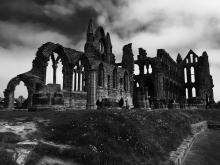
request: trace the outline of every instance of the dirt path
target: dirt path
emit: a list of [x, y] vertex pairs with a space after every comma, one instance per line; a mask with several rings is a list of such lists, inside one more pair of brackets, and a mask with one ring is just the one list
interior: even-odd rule
[[203, 133], [197, 138], [188, 154], [185, 159], [183, 163], [183, 165], [219, 165], [220, 163], [220, 130], [208, 130]]

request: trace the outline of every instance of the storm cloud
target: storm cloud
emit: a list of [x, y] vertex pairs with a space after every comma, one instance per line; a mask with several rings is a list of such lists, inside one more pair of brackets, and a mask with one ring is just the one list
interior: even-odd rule
[[[113, 50], [116, 56], [117, 61], [120, 61], [122, 52], [122, 46], [128, 43], [133, 43], [133, 50], [136, 57], [139, 46], [146, 49], [149, 56], [155, 56], [157, 49], [162, 48], [166, 49], [175, 60], [178, 53], [184, 58], [190, 49], [194, 50], [200, 56], [203, 51], [207, 51], [209, 55], [210, 64], [215, 86], [214, 91], [216, 100], [220, 100], [219, 88], [220, 78], [217, 77], [220, 70], [220, 9], [220, 4], [219, 0], [158, 0], [77, 0], [1, 0], [0, 11], [0, 79], [0, 92], [2, 97], [2, 92], [6, 86], [9, 79], [18, 74], [27, 71], [31, 66], [31, 62], [34, 57], [37, 48], [47, 41], [63, 44], [64, 46], [73, 48], [82, 51], [85, 43], [86, 31], [88, 20], [92, 17], [94, 24], [103, 26], [106, 31], [110, 32], [113, 45]], [[10, 71], [3, 71], [6, 66], [10, 66]]]

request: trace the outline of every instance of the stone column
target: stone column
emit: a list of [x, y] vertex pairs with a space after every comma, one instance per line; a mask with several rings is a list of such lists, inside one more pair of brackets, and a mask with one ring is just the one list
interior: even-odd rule
[[134, 98], [135, 104], [134, 102], [135, 108], [143, 109], [147, 108], [146, 107], [145, 95], [143, 87], [139, 87], [135, 88], [134, 94], [135, 100]]
[[155, 86], [154, 90], [156, 90], [154, 92], [157, 99], [161, 99], [163, 96], [163, 74], [161, 73], [156, 73], [154, 83], [154, 88]]
[[56, 84], [56, 76], [57, 64], [56, 63], [52, 65], [53, 69], [53, 84]]
[[81, 91], [81, 72], [82, 71], [78, 70], [78, 91]]
[[72, 83], [73, 79], [72, 81], [73, 77], [73, 70], [70, 68], [65, 68], [63, 71], [63, 90], [70, 92], [72, 92]]
[[87, 106], [86, 104], [87, 109], [92, 109], [90, 110], [97, 109], [96, 102], [96, 83], [97, 85], [96, 76], [96, 71], [94, 70], [89, 70], [88, 73], [88, 77], [87, 82], [88, 80], [87, 93]]
[[41, 69], [40, 67], [41, 72], [40, 70], [40, 74], [39, 77], [41, 77], [41, 78], [45, 85], [46, 83], [47, 69], [48, 65], [46, 62], [44, 66], [43, 64]]
[[148, 87], [145, 87], [145, 97], [146, 105], [146, 109], [149, 110], [151, 109], [150, 106], [148, 92]]
[[9, 97], [8, 107], [6, 108], [13, 109], [14, 109], [14, 92], [10, 92], [12, 93], [9, 93], [8, 99]]

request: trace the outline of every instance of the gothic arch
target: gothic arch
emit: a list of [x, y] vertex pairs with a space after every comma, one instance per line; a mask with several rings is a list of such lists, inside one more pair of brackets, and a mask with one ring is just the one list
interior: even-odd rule
[[70, 61], [68, 57], [64, 51], [64, 48], [60, 45], [49, 42], [47, 43], [42, 45], [38, 50], [36, 54], [36, 56], [34, 60], [33, 61], [32, 73], [40, 77], [41, 79], [44, 83], [45, 85], [46, 79], [46, 71], [48, 63], [48, 62], [53, 54], [53, 53], [57, 53], [58, 54], [58, 58], [60, 58], [63, 68], [63, 74], [64, 72], [68, 72], [68, 70], [70, 70], [68, 61]]
[[103, 27], [99, 26], [96, 30], [95, 35], [95, 39], [98, 45], [97, 46], [99, 47], [97, 47], [100, 53], [102, 54], [106, 52], [107, 51], [107, 47], [108, 47], [107, 43], [106, 39], [107, 40], [105, 35], [105, 31], [104, 31]]
[[5, 102], [5, 107], [8, 108], [14, 108], [14, 93], [16, 86], [18, 86], [20, 84], [21, 80], [27, 88], [28, 94], [28, 106], [31, 106], [32, 104], [32, 96], [35, 90], [36, 86], [39, 88], [42, 88], [43, 86], [42, 82], [33, 75], [23, 74], [21, 74], [11, 79], [8, 84], [7, 87], [4, 92]]
[[88, 80], [88, 75], [87, 73], [88, 71], [91, 67], [89, 61], [86, 56], [82, 56], [74, 62], [72, 66], [73, 73], [72, 84], [72, 90], [75, 91], [82, 91], [86, 92], [88, 90], [86, 89], [88, 82], [85, 80]]

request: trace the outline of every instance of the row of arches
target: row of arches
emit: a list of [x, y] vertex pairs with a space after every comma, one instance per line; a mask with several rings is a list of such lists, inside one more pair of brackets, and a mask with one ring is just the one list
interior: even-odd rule
[[62, 72], [63, 67], [60, 56], [56, 53], [52, 53], [52, 55], [51, 55], [49, 60], [48, 63], [46, 71], [46, 84], [60, 84], [61, 86], [61, 90], [63, 87], [63, 70]]
[[86, 86], [85, 79], [86, 81], [85, 74], [85, 69], [83, 65], [82, 66], [81, 61], [79, 61], [77, 65], [74, 67], [73, 72], [72, 90], [75, 91], [86, 91], [86, 89], [85, 84]]
[[[63, 66], [60, 59], [58, 54], [57, 53], [53, 53], [51, 56], [50, 61], [49, 59], [48, 64], [46, 72], [46, 84], [60, 84], [62, 90], [63, 88]], [[73, 68], [72, 83], [72, 91], [85, 91], [85, 69], [80, 59]]]
[[[152, 74], [153, 70], [152, 66], [150, 63], [149, 65], [145, 65], [143, 66], [143, 70], [144, 74]], [[138, 64], [134, 64], [134, 74], [136, 75], [140, 75], [140, 68]]]

